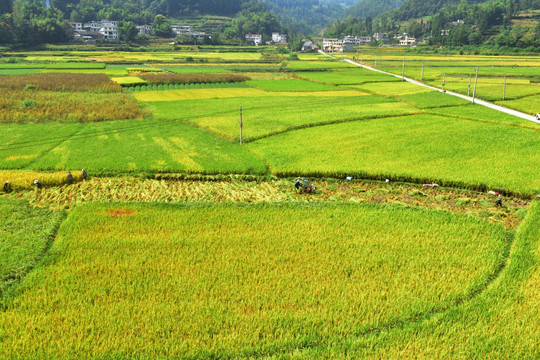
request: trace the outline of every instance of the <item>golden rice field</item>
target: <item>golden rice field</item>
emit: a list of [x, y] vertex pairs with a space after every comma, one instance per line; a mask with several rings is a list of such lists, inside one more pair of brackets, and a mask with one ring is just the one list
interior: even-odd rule
[[213, 357], [285, 354], [306, 346], [341, 343], [375, 331], [443, 311], [473, 297], [482, 290], [503, 260], [507, 242], [505, 228], [461, 215], [393, 206], [312, 204], [300, 206], [280, 205], [195, 205], [190, 206], [86, 204], [72, 210], [52, 246], [46, 265], [28, 275], [22, 285], [24, 292], [6, 300], [0, 321], [1, 337], [0, 357], [11, 358], [23, 353], [27, 359], [47, 358], [66, 359], [80, 356], [99, 357]]

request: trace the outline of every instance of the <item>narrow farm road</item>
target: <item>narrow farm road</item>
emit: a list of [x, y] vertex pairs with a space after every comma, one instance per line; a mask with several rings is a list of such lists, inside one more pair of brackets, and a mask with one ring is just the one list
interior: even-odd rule
[[[530, 121], [540, 124], [540, 120], [537, 120], [534, 116], [515, 110], [507, 108], [476, 98], [475, 97], [474, 103], [502, 112]], [[351, 60], [347, 59], [343, 60], [353, 65], [361, 67], [370, 70], [393, 76], [398, 78], [402, 78], [402, 76], [394, 74], [379, 70], [363, 65], [357, 63]], [[406, 77], [404, 77], [404, 80], [410, 83], [430, 89], [438, 91], [443, 92], [441, 89], [434, 87]], [[446, 94], [453, 96], [459, 97], [469, 101], [474, 102], [472, 97], [449, 91], [445, 91]]]
[[[476, 98], [475, 97], [474, 103], [502, 112], [530, 121], [540, 124], [540, 120], [537, 120], [534, 116], [501, 106], [493, 104], [489, 102]], [[360, 64], [346, 58], [344, 61], [356, 66], [357, 66], [373, 71], [396, 77], [401, 79], [402, 76], [380, 70], [364, 65]], [[430, 89], [438, 91], [443, 92], [441, 89], [431, 86], [409, 78], [405, 77], [404, 80], [410, 83]], [[449, 91], [446, 91], [446, 94], [453, 96], [459, 97], [472, 102], [473, 101], [472, 97]], [[325, 53], [320, 50], [320, 53], [330, 57], [334, 57]]]

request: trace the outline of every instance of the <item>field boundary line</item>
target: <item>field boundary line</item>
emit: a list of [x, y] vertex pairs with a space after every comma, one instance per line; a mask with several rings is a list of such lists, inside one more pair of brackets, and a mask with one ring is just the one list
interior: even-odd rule
[[[380, 70], [361, 64], [355, 62], [349, 59], [345, 59], [344, 61], [352, 65], [360, 67], [369, 70], [392, 76], [402, 79], [412, 84], [424, 87], [433, 90], [445, 93], [449, 95], [461, 98], [472, 102], [473, 98], [469, 96], [464, 95], [450, 91], [444, 91], [436, 87], [428, 85], [416, 80]], [[530, 121], [540, 124], [540, 120], [536, 120], [534, 116], [515, 110], [491, 103], [487, 101], [475, 98], [474, 103], [511, 115]], [[327, 54], [319, 50], [320, 53], [332, 58], [336, 59], [335, 57]]]
[[333, 120], [325, 122], [312, 123], [290, 127], [283, 130], [276, 131], [268, 134], [250, 138], [244, 140], [245, 143], [249, 143], [253, 142], [270, 137], [293, 131], [312, 128], [317, 127], [339, 124], [343, 123], [358, 122], [366, 120], [373, 120], [391, 118], [397, 117], [408, 116], [421, 115], [427, 113], [427, 111], [423, 111], [423, 109], [418, 109], [418, 112], [391, 115], [377, 116], [359, 117]]
[[6, 302], [13, 300], [13, 295], [18, 292], [18, 286], [24, 279], [29, 274], [38, 267], [42, 266], [59, 232], [61, 226], [69, 215], [64, 211], [60, 211], [61, 215], [49, 234], [45, 235], [47, 239], [45, 245], [40, 253], [33, 260], [31, 265], [29, 266], [10, 284], [7, 287], [3, 292], [0, 292], [0, 313], [6, 311]]
[[60, 142], [55, 142], [55, 144], [51, 147], [43, 151], [35, 158], [25, 165], [20, 167], [19, 169], [22, 170], [29, 170], [29, 166], [30, 166], [42, 158], [47, 154], [51, 152], [51, 151], [78, 134], [82, 129], [84, 127], [83, 124], [80, 124], [79, 128], [68, 136], [68, 137], [61, 139], [60, 138]]

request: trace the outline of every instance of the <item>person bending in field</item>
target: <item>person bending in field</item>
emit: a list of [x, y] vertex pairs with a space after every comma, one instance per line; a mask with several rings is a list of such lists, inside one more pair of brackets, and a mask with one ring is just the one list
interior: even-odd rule
[[71, 172], [68, 172], [67, 176], [67, 180], [69, 184], [72, 184], [73, 182], [73, 174], [72, 176]]
[[300, 192], [301, 185], [302, 187], [301, 179], [302, 178], [298, 177], [294, 185], [294, 186], [298, 192], [299, 190]]
[[87, 173], [85, 169], [83, 168], [81, 171], [82, 179], [85, 180], [87, 179]]
[[42, 187], [42, 183], [36, 179], [35, 181], [34, 179], [34, 184], [35, 184], [37, 189], [41, 189]]
[[11, 192], [11, 185], [9, 181], [6, 181], [3, 186], [3, 188], [6, 194], [7, 193]]

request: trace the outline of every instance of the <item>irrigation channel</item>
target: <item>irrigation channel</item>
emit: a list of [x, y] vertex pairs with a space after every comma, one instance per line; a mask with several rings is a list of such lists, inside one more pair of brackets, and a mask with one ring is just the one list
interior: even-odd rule
[[[477, 104], [524, 119], [533, 122], [540, 124], [540, 120], [537, 120], [534, 116], [518, 111], [501, 106], [493, 104], [487, 101], [457, 93], [440, 89], [406, 77], [376, 69], [353, 61], [349, 59], [345, 59], [344, 61], [353, 65], [373, 71], [392, 76], [396, 77], [413, 84], [427, 88], [433, 90], [445, 93], [449, 95], [454, 96], [470, 101], [475, 104]], [[337, 58], [331, 55], [324, 53], [323, 51], [319, 50], [320, 53], [329, 57], [337, 59]]]

